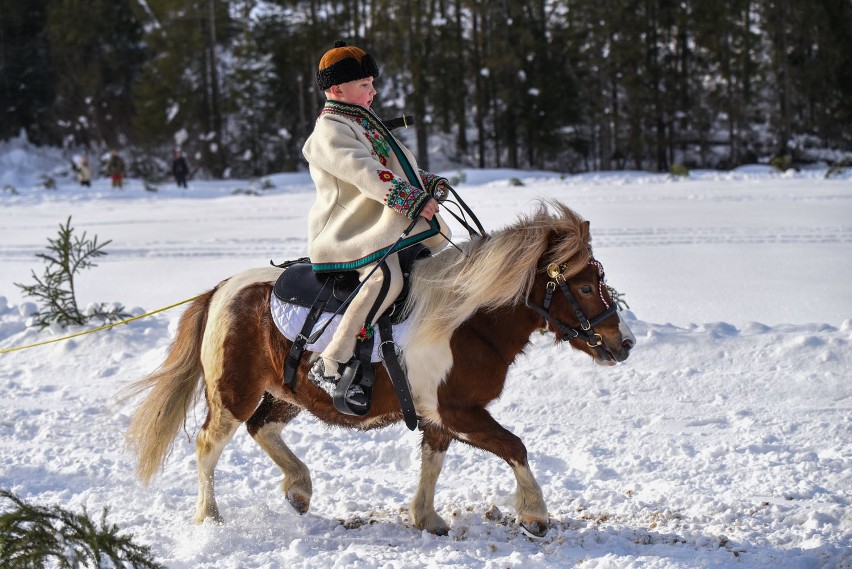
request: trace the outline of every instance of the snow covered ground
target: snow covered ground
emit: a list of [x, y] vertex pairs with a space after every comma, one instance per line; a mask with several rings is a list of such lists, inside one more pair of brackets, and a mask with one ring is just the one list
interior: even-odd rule
[[[531, 541], [513, 523], [514, 482], [510, 469], [497, 458], [459, 444], [451, 446], [438, 488], [436, 507], [454, 529], [444, 538], [413, 530], [405, 513], [419, 474], [419, 437], [401, 425], [362, 434], [329, 428], [304, 414], [284, 431], [286, 441], [313, 471], [314, 497], [309, 514], [299, 517], [280, 495], [280, 471], [242, 430], [225, 450], [217, 472], [218, 498], [225, 525], [192, 525], [196, 486], [193, 434], [205, 418], [201, 407], [191, 417], [162, 474], [146, 489], [135, 480], [133, 459], [121, 446], [133, 407], [114, 404], [120, 387], [158, 367], [182, 309], [175, 309], [108, 331], [0, 356], [0, 485], [28, 500], [97, 513], [108, 505], [110, 520], [152, 548], [158, 560], [170, 568], [469, 567], [693, 568], [697, 567], [852, 568], [852, 289], [852, 176], [824, 180], [824, 171], [780, 174], [755, 166], [733, 172], [695, 172], [684, 180], [637, 172], [562, 177], [550, 172], [468, 171], [457, 187], [488, 229], [497, 229], [532, 209], [535, 198], [563, 200], [591, 221], [596, 255], [605, 265], [609, 281], [631, 303], [630, 322], [639, 342], [628, 361], [610, 369], [596, 366], [586, 357], [538, 335], [513, 368], [503, 397], [490, 408], [497, 419], [524, 440], [550, 510], [551, 526], [546, 538]], [[29, 283], [43, 268], [35, 257], [70, 214], [76, 230], [110, 240], [107, 257], [78, 280], [80, 304], [118, 301], [140, 314], [191, 297], [238, 270], [304, 255], [306, 217], [313, 189], [305, 173], [271, 176], [274, 188], [252, 195], [232, 193], [260, 186], [246, 181], [194, 182], [187, 192], [165, 185], [157, 193], [145, 192], [139, 179], [117, 192], [102, 178], [84, 190], [54, 169], [58, 190], [36, 188], [38, 168], [56, 167], [57, 156], [42, 156], [0, 148], [3, 182], [17, 189], [0, 194], [0, 349], [21, 346], [83, 330], [27, 328], [32, 306], [13, 283]]]

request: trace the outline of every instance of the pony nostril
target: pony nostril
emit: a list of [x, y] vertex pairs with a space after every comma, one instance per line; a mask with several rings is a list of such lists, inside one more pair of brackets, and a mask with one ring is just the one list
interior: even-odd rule
[[622, 342], [622, 347], [627, 350], [630, 350], [634, 346], [634, 342], [632, 340], [628, 339], [624, 339]]

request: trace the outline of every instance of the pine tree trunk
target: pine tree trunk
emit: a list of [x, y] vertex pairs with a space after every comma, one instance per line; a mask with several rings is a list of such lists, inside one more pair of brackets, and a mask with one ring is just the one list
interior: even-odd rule
[[216, 53], [216, 29], [215, 0], [208, 0], [209, 31], [208, 40], [211, 106], [212, 131], [214, 135], [215, 150], [213, 152], [211, 167], [215, 176], [221, 177], [226, 167], [224, 155], [222, 132], [222, 115], [220, 99], [220, 91], [218, 73], [218, 65]]

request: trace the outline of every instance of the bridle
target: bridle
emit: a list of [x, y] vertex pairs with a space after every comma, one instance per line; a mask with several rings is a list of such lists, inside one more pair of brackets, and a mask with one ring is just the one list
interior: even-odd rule
[[[604, 350], [602, 336], [594, 331], [594, 326], [600, 323], [615, 313], [618, 308], [617, 303], [609, 301], [605, 292], [604, 273], [602, 264], [591, 256], [588, 263], [598, 269], [599, 278], [598, 293], [606, 308], [603, 312], [591, 320], [588, 319], [567, 285], [567, 281], [563, 273], [567, 264], [550, 263], [545, 271], [550, 278], [547, 284], [543, 305], [536, 304], [528, 296], [525, 301], [526, 305], [532, 310], [537, 313], [559, 330], [563, 337], [569, 340], [579, 338], [585, 341], [589, 347]], [[578, 329], [550, 315], [550, 310], [553, 294], [558, 286], [574, 310], [575, 315], [580, 324]]]

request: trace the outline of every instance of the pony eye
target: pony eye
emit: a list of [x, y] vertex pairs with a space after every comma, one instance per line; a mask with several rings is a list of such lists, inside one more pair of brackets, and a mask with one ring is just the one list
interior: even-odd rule
[[580, 292], [585, 295], [591, 295], [593, 291], [592, 287], [587, 285], [584, 285], [579, 287]]

